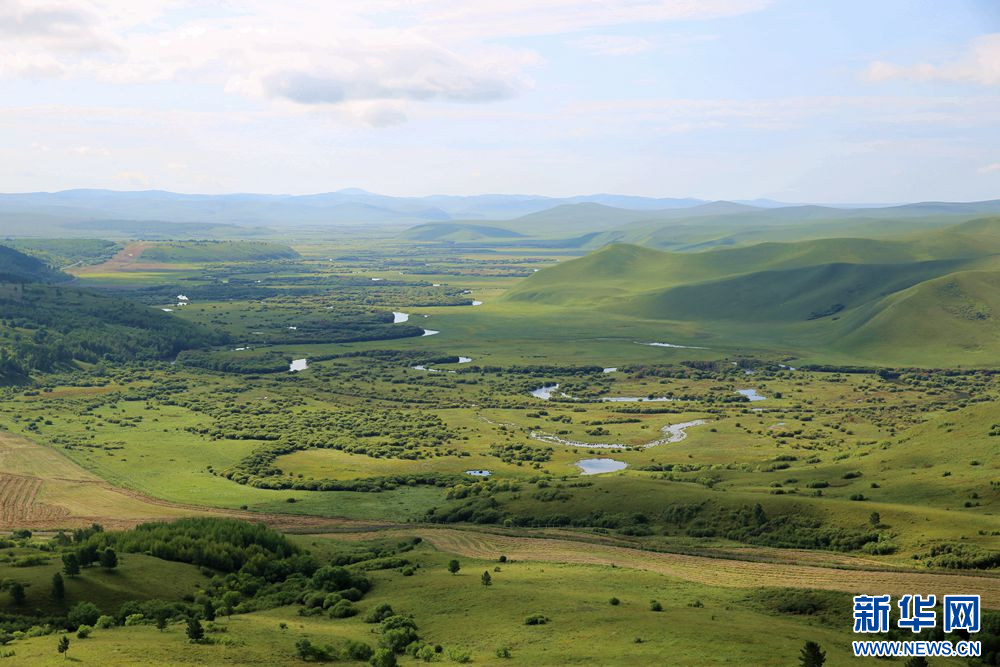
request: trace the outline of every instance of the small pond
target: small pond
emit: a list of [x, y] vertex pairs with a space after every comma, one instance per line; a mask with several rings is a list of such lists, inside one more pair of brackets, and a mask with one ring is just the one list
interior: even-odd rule
[[574, 465], [580, 468], [582, 475], [591, 475], [600, 474], [618, 471], [625, 469], [628, 465], [624, 462], [608, 458], [592, 458], [577, 461]]

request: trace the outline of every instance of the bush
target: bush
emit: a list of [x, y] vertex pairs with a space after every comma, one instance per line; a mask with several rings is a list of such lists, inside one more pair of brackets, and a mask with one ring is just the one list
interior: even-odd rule
[[373, 648], [367, 644], [349, 639], [343, 650], [344, 657], [350, 660], [360, 661], [369, 660], [372, 656], [374, 652]]
[[375, 650], [373, 655], [370, 660], [370, 664], [374, 667], [396, 667], [397, 663], [395, 653], [391, 650], [387, 648], [380, 648]]
[[356, 602], [362, 599], [364, 593], [357, 588], [353, 587], [340, 591], [339, 594], [345, 599], [352, 602]]
[[469, 653], [460, 649], [453, 648], [449, 650], [448, 655], [450, 660], [454, 662], [463, 664], [471, 662], [471, 657]]
[[546, 624], [551, 620], [545, 616], [540, 614], [536, 614], [527, 617], [524, 621], [525, 625], [542, 625]]
[[69, 627], [75, 629], [82, 625], [93, 626], [96, 624], [101, 615], [99, 609], [92, 603], [84, 601], [77, 604], [70, 610], [67, 616], [67, 622]]
[[114, 617], [107, 615], [101, 615], [97, 620], [94, 627], [101, 629], [108, 629], [114, 627], [116, 624]]
[[863, 550], [867, 553], [873, 555], [887, 555], [895, 553], [898, 551], [898, 545], [890, 540], [880, 540], [875, 542], [870, 542], [864, 545]]
[[660, 612], [663, 610], [663, 606], [659, 601], [654, 599], [650, 603], [650, 610], [656, 612]]
[[356, 615], [358, 612], [352, 602], [343, 598], [331, 607], [329, 611], [329, 616], [332, 618], [346, 618]]
[[414, 653], [414, 657], [425, 662], [431, 662], [435, 660], [436, 654], [434, 647], [428, 644], [422, 644]]
[[611, 597], [609, 601], [609, 604], [613, 606], [617, 606], [620, 604], [620, 600], [616, 597]]
[[366, 623], [380, 623], [394, 614], [392, 607], [387, 603], [381, 603], [367, 612], [362, 621]]
[[332, 646], [314, 644], [306, 638], [302, 638], [296, 642], [296, 653], [299, 658], [304, 661], [310, 661], [325, 662], [337, 658], [337, 653]]

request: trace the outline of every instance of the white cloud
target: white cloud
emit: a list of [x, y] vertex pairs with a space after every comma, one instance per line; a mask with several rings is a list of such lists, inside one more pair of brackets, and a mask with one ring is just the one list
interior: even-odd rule
[[599, 55], [606, 55], [617, 56], [632, 55], [652, 50], [656, 46], [654, 42], [643, 37], [622, 35], [592, 35], [570, 42], [571, 44], [591, 53]]
[[106, 38], [101, 36], [97, 28], [98, 18], [84, 7], [67, 4], [42, 4], [26, 5], [16, 0], [0, 0], [0, 36], [8, 45], [21, 44], [31, 44], [52, 51], [73, 51], [99, 50], [109, 46]]
[[989, 86], [1000, 85], [1000, 32], [981, 36], [971, 41], [962, 56], [951, 62], [942, 64], [920, 63], [912, 65], [901, 65], [884, 61], [873, 61], [861, 76], [866, 80], [872, 82], [881, 82], [893, 80], [929, 81], [940, 80]]
[[978, 169], [977, 172], [981, 174], [986, 174], [991, 173], [1000, 172], [1000, 162], [996, 162], [994, 163], [986, 164]]
[[[451, 0], [341, 0], [337, 2], [241, 0], [209, 4], [186, 0], [63, 0], [41, 1], [0, 0], [0, 77], [49, 77], [79, 78], [119, 84], [158, 82], [197, 82], [229, 92], [301, 107], [330, 107], [340, 115], [378, 126], [401, 122], [416, 103], [486, 103], [508, 99], [533, 85], [527, 72], [541, 61], [530, 49], [501, 45], [504, 37], [564, 33], [615, 25], [724, 17], [760, 10], [772, 0], [630, 0], [614, 3], [597, 0], [501, 0], [455, 3]], [[649, 47], [640, 39], [591, 37], [584, 48], [623, 53]], [[359, 102], [391, 102], [395, 105], [363, 105]]]
[[98, 146], [81, 145], [83, 146], [77, 146], [72, 149], [73, 152], [79, 155], [89, 157], [106, 157], [111, 155], [110, 151], [106, 148]]
[[605, 0], [481, 0], [466, 2], [455, 2], [451, 0], [386, 0], [371, 0], [375, 4], [391, 6], [407, 5], [418, 8], [428, 29], [456, 34], [466, 33], [483, 39], [498, 36], [562, 34], [615, 25], [661, 23], [670, 21], [703, 20], [736, 16], [765, 9], [772, 4], [772, 0], [629, 0], [622, 2], [609, 2]]

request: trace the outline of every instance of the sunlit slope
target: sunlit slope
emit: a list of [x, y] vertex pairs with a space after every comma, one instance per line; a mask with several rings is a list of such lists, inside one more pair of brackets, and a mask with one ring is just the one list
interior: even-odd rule
[[840, 345], [847, 350], [863, 351], [870, 357], [904, 355], [925, 356], [929, 362], [941, 366], [960, 363], [996, 364], [1000, 358], [1000, 271], [961, 271], [921, 283], [887, 297], [869, 320], [845, 336]]
[[669, 253], [626, 244], [608, 246], [586, 256], [539, 272], [510, 293], [508, 299], [566, 305], [609, 297], [632, 296], [676, 286], [718, 280], [763, 271], [773, 271], [840, 263], [861, 264], [900, 264], [941, 260], [975, 259], [1000, 253], [1000, 219], [993, 218], [961, 224], [954, 227], [890, 239], [840, 238], [801, 241], [792, 243], [762, 243], [750, 246], [693, 253]]
[[725, 344], [750, 336], [759, 343], [771, 342], [785, 349], [822, 350], [847, 357], [926, 364], [935, 362], [927, 351], [934, 349], [943, 361], [981, 363], [990, 351], [1000, 351], [1000, 327], [996, 318], [1000, 269], [1000, 219], [993, 218], [891, 239], [838, 238], [786, 243], [764, 243], [746, 247], [690, 253], [670, 253], [632, 245], [617, 244], [537, 273], [506, 295], [506, 301], [598, 310], [639, 319], [694, 324]]
[[694, 320], [729, 320], [764, 323], [814, 321], [880, 301], [885, 296], [952, 272], [961, 267], [962, 260], [937, 261], [894, 264], [866, 264], [844, 263], [823, 264], [781, 271], [763, 271], [718, 281], [673, 287], [666, 290], [642, 294], [617, 305], [616, 311], [644, 318]]

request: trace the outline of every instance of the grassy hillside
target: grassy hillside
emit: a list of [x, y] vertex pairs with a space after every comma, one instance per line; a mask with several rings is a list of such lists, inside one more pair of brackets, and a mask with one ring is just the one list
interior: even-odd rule
[[932, 342], [942, 343], [946, 341], [948, 345], [937, 345], [937, 364], [962, 363], [994, 364], [1000, 341], [1000, 271], [965, 271], [954, 273], [921, 283], [893, 294], [885, 299], [874, 316], [844, 338], [842, 345], [862, 351], [873, 357], [890, 352], [896, 355], [906, 351], [916, 356]]
[[840, 238], [764, 244], [694, 253], [663, 252], [632, 245], [612, 245], [584, 257], [542, 270], [506, 294], [506, 303], [539, 304], [609, 311], [639, 319], [689, 323], [711, 333], [722, 346], [752, 341], [785, 349], [830, 350], [871, 360], [881, 357], [884, 363], [932, 363], [929, 351], [960, 363], [986, 363], [985, 354], [1000, 351], [1000, 328], [993, 316], [993, 282], [1000, 250], [1000, 218], [987, 218], [951, 227], [887, 239]]
[[39, 259], [25, 254], [6, 246], [0, 246], [0, 283], [44, 282], [52, 283], [70, 280], [68, 276], [52, 268]]
[[111, 241], [100, 239], [11, 239], [6, 243], [11, 247], [23, 253], [37, 258], [53, 267], [68, 267], [81, 264], [94, 264], [109, 259], [120, 249], [119, 245]]
[[[398, 647], [398, 665], [425, 665], [425, 658], [412, 656], [426, 643], [428, 663], [489, 665], [646, 664], [714, 665], [724, 661], [757, 665], [793, 665], [805, 640], [821, 643], [831, 666], [860, 664], [850, 653], [850, 591], [892, 582], [892, 574], [857, 570], [790, 566], [718, 559], [697, 559], [699, 567], [674, 554], [656, 554], [573, 541], [506, 537], [497, 534], [419, 529], [348, 535], [348, 541], [329, 536], [306, 536], [301, 539], [319, 564], [346, 557], [358, 561], [347, 568], [371, 581], [372, 589], [351, 606], [356, 614], [338, 618], [318, 604], [309, 581], [285, 580], [279, 589], [293, 593], [284, 599], [266, 594], [279, 585], [265, 586], [260, 594], [242, 581], [260, 582], [241, 571], [242, 580], [203, 577], [196, 600], [221, 599], [227, 587], [242, 587], [235, 615], [218, 613], [212, 622], [202, 619], [207, 639], [196, 643], [187, 640], [184, 613], [203, 613], [189, 602], [168, 610], [161, 630], [149, 616], [96, 629], [85, 640], [70, 636], [69, 661], [106, 665], [302, 665], [296, 644], [304, 639], [337, 655], [353, 641], [373, 646], [388, 645], [386, 629], [367, 615], [384, 605], [413, 622], [414, 651]], [[15, 639], [6, 646], [17, 664], [58, 665], [67, 661], [56, 652], [58, 632]], [[831, 573], [851, 583], [827, 591], [777, 587], [788, 581], [820, 589]], [[925, 579], [907, 579], [884, 590], [903, 591], [926, 584]], [[162, 597], [173, 603], [188, 582], [184, 576]], [[169, 574], [164, 561], [148, 558], [150, 568], [159, 578]], [[367, 660], [344, 655], [328, 664], [369, 664]], [[993, 642], [991, 614], [987, 612], [981, 639]], [[450, 574], [447, 563], [457, 559], [460, 570]], [[132, 567], [137, 555], [125, 554], [123, 562]], [[483, 571], [490, 573], [490, 586], [481, 585]], [[526, 619], [541, 616], [545, 621], [529, 626]], [[704, 641], [706, 631], [712, 632], [713, 642]], [[389, 558], [372, 558], [379, 553], [394, 554]], [[104, 576], [88, 571], [83, 578]]]
[[117, 297], [107, 296], [78, 288], [38, 284], [0, 284], [0, 312], [4, 313], [0, 326], [0, 378], [22, 377], [34, 371], [49, 371], [75, 361], [89, 362], [171, 358], [184, 349], [222, 343], [225, 337], [165, 313]]
[[841, 312], [869, 305], [887, 295], [953, 271], [963, 265], [959, 259], [898, 264], [856, 264], [843, 262], [776, 271], [761, 271], [738, 277], [644, 293], [620, 305], [617, 310], [640, 317], [650, 318], [728, 320], [765, 323], [814, 321], [834, 316]]

